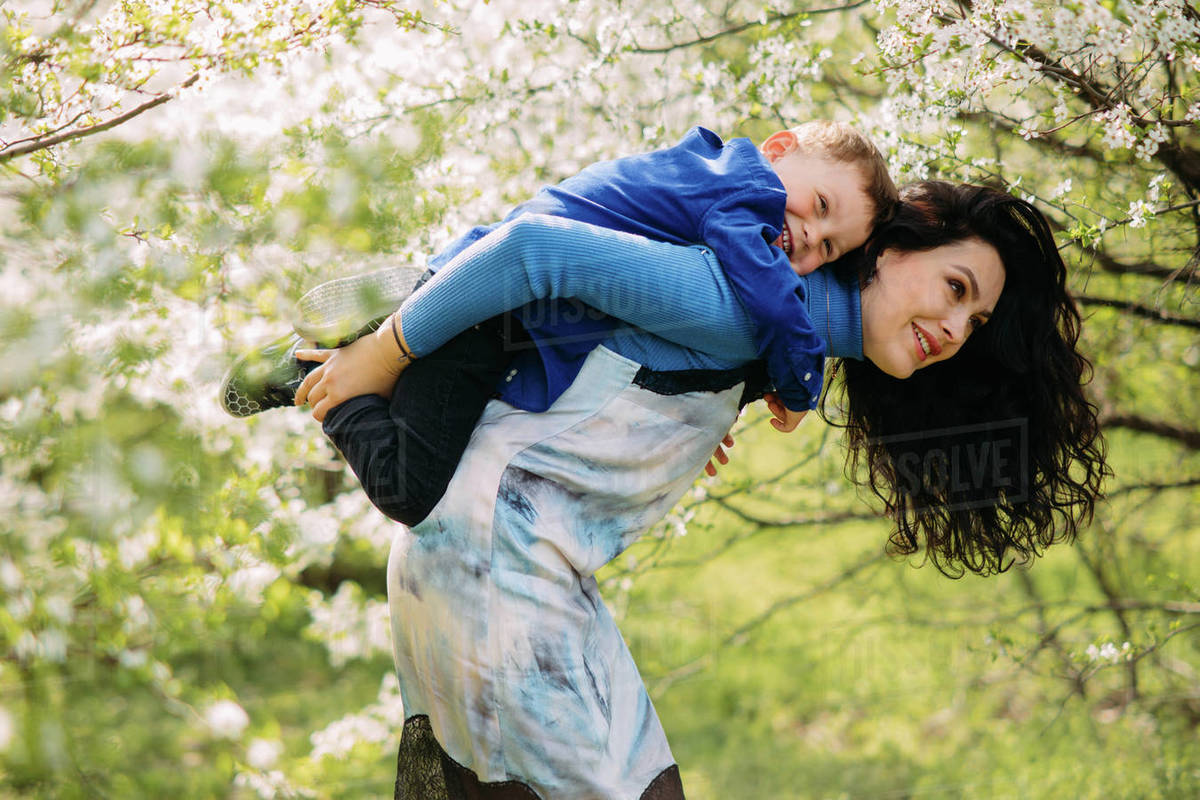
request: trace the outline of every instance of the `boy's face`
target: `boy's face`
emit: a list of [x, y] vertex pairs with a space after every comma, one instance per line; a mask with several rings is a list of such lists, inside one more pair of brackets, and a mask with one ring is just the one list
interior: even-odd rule
[[801, 276], [863, 244], [869, 236], [872, 213], [864, 188], [865, 178], [858, 166], [836, 160], [822, 154], [804, 152], [792, 131], [780, 131], [764, 141], [762, 152], [771, 163], [787, 192], [784, 231], [775, 244], [784, 250], [794, 271]]

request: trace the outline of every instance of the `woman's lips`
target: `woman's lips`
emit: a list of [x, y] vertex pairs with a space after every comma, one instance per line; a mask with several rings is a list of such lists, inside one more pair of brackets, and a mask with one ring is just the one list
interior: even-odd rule
[[914, 323], [912, 324], [913, 334], [917, 356], [920, 361], [924, 361], [931, 356], [936, 356], [940, 354], [942, 349], [936, 339], [928, 334], [924, 329]]

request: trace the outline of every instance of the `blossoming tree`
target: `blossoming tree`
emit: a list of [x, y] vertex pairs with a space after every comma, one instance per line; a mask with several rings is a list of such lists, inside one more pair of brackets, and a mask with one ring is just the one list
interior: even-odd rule
[[[390, 672], [381, 568], [391, 534], [305, 415], [285, 410], [234, 421], [218, 410], [215, 388], [231, 354], [285, 328], [287, 302], [321, 278], [404, 261], [418, 263], [452, 236], [595, 160], [668, 145], [693, 124], [757, 139], [798, 120], [835, 116], [862, 125], [886, 151], [898, 180], [938, 176], [997, 185], [1034, 201], [1052, 220], [1071, 270], [1117, 474], [1094, 530], [1043, 570], [1002, 575], [964, 615], [920, 581], [905, 589], [911, 615], [860, 624], [950, 626], [1032, 686], [998, 716], [1018, 727], [1021, 704], [1080, 702], [1082, 720], [1126, 713], [1174, 766], [1146, 785], [1192, 797], [1198, 763], [1169, 744], [1197, 724], [1196, 579], [1200, 429], [1197, 267], [1200, 262], [1200, 13], [1184, 0], [879, 0], [875, 2], [614, 0], [255, 0], [11, 0], [0, 7], [0, 405], [0, 778], [7, 791], [54, 796], [377, 796], [386, 790], [402, 710]], [[689, 694], [697, 676], [735, 682], [719, 662], [741, 665], [749, 693], [772, 697], [771, 720], [794, 711], [738, 653], [804, 624], [821, 602], [852, 602], [912, 571], [878, 556], [885, 533], [867, 504], [839, 491], [836, 437], [813, 421], [784, 448], [767, 436], [756, 442], [771, 458], [734, 460], [606, 576], [671, 729], [729, 725], [713, 698]], [[818, 537], [856, 520], [861, 551], [832, 549], [825, 570], [759, 604], [732, 602], [675, 649], [637, 608], [689, 569], [740, 570], [739, 547], [789, 548], [788, 532]], [[741, 792], [734, 770], [685, 737], [678, 753], [688, 782], [721, 797]], [[770, 729], [773, 741], [796, 735], [819, 753], [852, 739], [853, 722], [827, 710]], [[953, 762], [905, 742], [887, 744], [916, 765], [890, 777], [911, 791]], [[847, 777], [826, 776], [812, 797], [852, 790]], [[974, 687], [997, 669], [966, 657]], [[851, 769], [850, 776], [889, 791], [898, 785]], [[783, 475], [778, 493], [753, 491]], [[783, 796], [767, 776], [761, 796]]]

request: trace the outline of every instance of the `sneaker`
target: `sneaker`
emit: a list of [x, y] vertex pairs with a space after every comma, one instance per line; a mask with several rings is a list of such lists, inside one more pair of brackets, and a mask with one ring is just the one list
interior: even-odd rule
[[328, 348], [343, 346], [372, 331], [408, 297], [425, 274], [424, 270], [412, 267], [398, 267], [332, 280], [317, 286], [303, 295], [297, 303], [294, 316], [294, 331], [302, 338]]
[[299, 335], [288, 335], [238, 359], [226, 374], [221, 387], [221, 405], [228, 413], [236, 417], [246, 417], [273, 408], [294, 405], [294, 395], [308, 371], [295, 357], [295, 351], [308, 345]]

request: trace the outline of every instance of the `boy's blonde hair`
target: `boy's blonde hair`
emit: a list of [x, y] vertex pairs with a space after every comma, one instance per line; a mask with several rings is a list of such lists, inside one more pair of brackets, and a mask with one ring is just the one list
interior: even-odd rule
[[865, 181], [864, 190], [867, 197], [874, 207], [871, 223], [873, 228], [891, 219], [899, 202], [899, 193], [888, 171], [883, 155], [863, 133], [848, 124], [826, 120], [818, 120], [802, 124], [791, 129], [802, 149], [809, 153], [819, 153], [829, 158], [858, 167]]

